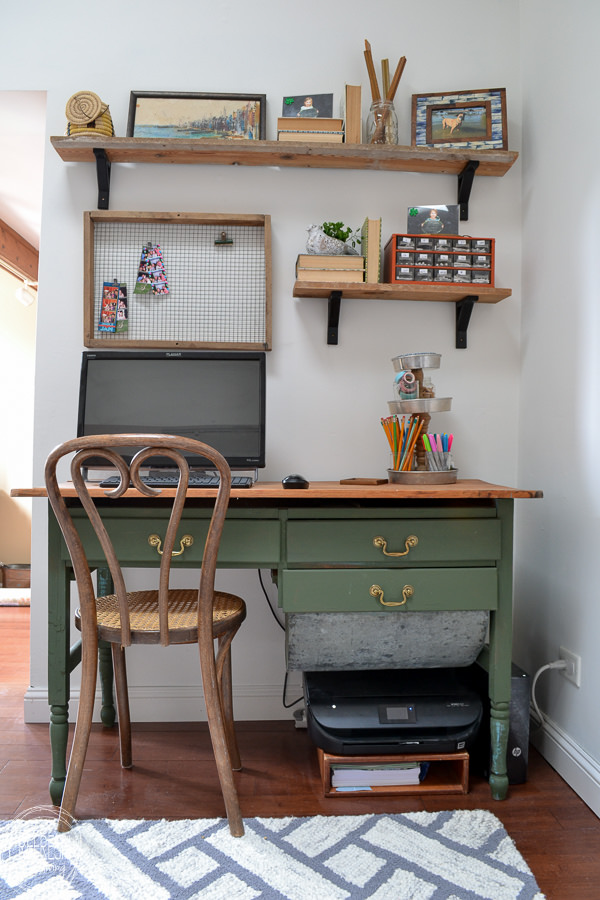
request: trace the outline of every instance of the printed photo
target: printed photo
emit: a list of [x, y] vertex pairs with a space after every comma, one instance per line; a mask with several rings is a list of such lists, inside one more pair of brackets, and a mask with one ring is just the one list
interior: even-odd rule
[[302, 118], [331, 118], [333, 115], [333, 93], [329, 94], [306, 94], [294, 96], [285, 96], [283, 99], [282, 116], [289, 118], [299, 117]]

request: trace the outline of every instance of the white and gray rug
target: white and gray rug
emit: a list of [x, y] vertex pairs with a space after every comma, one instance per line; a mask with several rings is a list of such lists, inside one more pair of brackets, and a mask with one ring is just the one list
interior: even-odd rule
[[0, 823], [0, 896], [5, 900], [68, 900], [106, 898], [113, 900], [163, 900], [170, 898], [213, 900], [344, 900], [349, 897], [376, 900], [544, 900], [534, 877], [499, 820], [487, 810], [432, 812], [387, 815], [294, 817], [245, 819], [246, 836], [232, 839], [225, 819], [208, 819], [170, 821], [128, 820], [78, 821], [68, 834], [56, 834], [54, 818], [27, 818]]

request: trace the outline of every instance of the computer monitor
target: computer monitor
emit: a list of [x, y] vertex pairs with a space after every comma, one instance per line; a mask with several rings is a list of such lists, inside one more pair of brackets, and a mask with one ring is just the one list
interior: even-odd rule
[[[220, 451], [232, 469], [257, 469], [265, 466], [265, 409], [266, 387], [265, 354], [258, 351], [111, 351], [83, 352], [81, 371], [77, 435], [128, 433], [159, 433], [174, 434], [198, 439]], [[148, 462], [153, 468], [174, 467], [171, 459], [157, 456]], [[205, 458], [187, 455], [190, 467], [209, 468], [210, 464]], [[129, 461], [135, 450], [122, 447], [118, 452]], [[88, 467], [108, 466], [105, 460], [88, 461]]]

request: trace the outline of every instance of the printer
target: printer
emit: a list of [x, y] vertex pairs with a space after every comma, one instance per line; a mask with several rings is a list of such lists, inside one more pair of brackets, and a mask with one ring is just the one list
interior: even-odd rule
[[303, 672], [307, 731], [315, 744], [326, 752], [336, 755], [408, 754], [417, 752], [442, 753], [469, 750], [476, 739], [483, 715], [482, 701], [478, 693], [471, 688], [461, 669], [427, 669], [332, 671]]

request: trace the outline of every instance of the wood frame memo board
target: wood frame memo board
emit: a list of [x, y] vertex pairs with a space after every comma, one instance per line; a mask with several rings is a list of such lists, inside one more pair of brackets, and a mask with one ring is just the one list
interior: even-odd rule
[[[84, 346], [94, 348], [262, 349], [271, 350], [271, 238], [270, 215], [247, 214], [124, 212], [99, 210], [84, 212]], [[99, 328], [104, 282], [127, 285], [127, 329], [108, 333]], [[143, 248], [159, 244], [161, 250], [168, 292], [135, 293]]]

